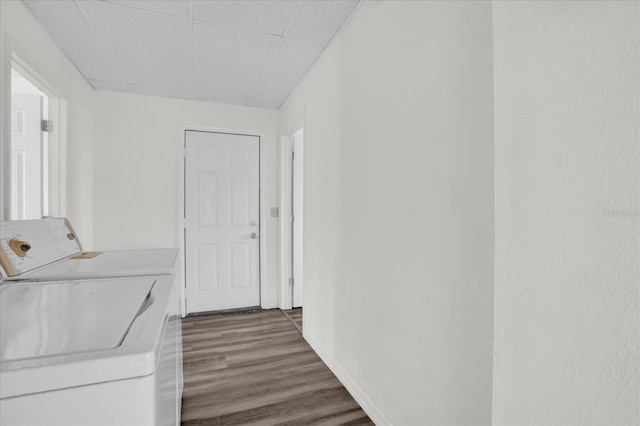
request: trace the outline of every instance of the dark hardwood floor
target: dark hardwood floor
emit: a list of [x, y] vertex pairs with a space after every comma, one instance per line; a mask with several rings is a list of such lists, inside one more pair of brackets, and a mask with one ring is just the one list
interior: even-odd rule
[[313, 351], [293, 325], [279, 309], [253, 312], [189, 318], [183, 319], [184, 382], [182, 425], [328, 425], [374, 425], [333, 374]]

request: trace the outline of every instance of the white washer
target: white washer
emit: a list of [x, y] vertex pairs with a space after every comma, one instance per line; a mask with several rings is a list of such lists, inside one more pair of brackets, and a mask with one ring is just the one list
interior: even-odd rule
[[[87, 279], [176, 274], [179, 269], [179, 252], [178, 248], [130, 250], [120, 250], [82, 253], [82, 248], [75, 232], [67, 220], [58, 218], [50, 218], [41, 220], [7, 221], [0, 223], [0, 264], [5, 270], [5, 281], [48, 281], [74, 279]], [[19, 242], [25, 243], [26, 251], [21, 250]]]
[[81, 246], [71, 226], [63, 219], [45, 219], [33, 221], [2, 222], [0, 229], [0, 262], [7, 276], [0, 287], [0, 424], [121, 425], [179, 425], [182, 393], [182, 346], [180, 319], [180, 286], [177, 249], [113, 251], [70, 258], [81, 253]]

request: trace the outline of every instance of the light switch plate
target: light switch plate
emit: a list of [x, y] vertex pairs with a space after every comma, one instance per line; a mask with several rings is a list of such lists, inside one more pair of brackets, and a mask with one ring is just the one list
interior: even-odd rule
[[270, 216], [273, 218], [275, 218], [279, 217], [279, 208], [277, 207], [271, 207], [271, 212]]

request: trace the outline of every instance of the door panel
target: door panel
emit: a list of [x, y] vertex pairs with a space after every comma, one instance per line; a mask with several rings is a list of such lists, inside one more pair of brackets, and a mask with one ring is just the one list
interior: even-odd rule
[[231, 217], [233, 227], [234, 226], [248, 226], [250, 222], [250, 219], [251, 177], [248, 173], [231, 173]]
[[238, 289], [249, 288], [251, 281], [250, 277], [251, 267], [251, 249], [249, 243], [243, 243], [239, 244], [230, 244], [231, 283], [231, 289]]
[[187, 131], [185, 142], [186, 149], [185, 172], [185, 261], [187, 289], [187, 313], [260, 306], [259, 265], [259, 137], [206, 132]]
[[197, 195], [196, 202], [198, 206], [198, 212], [197, 225], [202, 228], [209, 227], [217, 227], [218, 219], [217, 209], [215, 207], [218, 197], [218, 175], [216, 172], [208, 171], [199, 171], [197, 177]]
[[25, 150], [12, 148], [11, 153], [11, 210], [11, 219], [25, 219], [25, 196], [26, 192], [25, 183], [25, 171], [26, 167], [25, 160]]
[[11, 148], [12, 152], [11, 195], [12, 202], [11, 219], [38, 219], [42, 217], [43, 211], [43, 177], [42, 138], [41, 124], [43, 108], [42, 103], [42, 97], [38, 95], [22, 94], [11, 94]]
[[217, 291], [218, 287], [218, 278], [217, 274], [218, 268], [218, 246], [215, 244], [199, 244], [196, 249], [197, 253], [196, 264], [197, 273], [196, 282], [198, 291]]

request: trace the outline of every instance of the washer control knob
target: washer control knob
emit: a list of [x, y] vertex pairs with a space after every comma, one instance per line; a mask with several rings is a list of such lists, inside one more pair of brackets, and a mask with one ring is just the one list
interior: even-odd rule
[[14, 253], [20, 257], [25, 257], [27, 253], [31, 248], [31, 244], [27, 242], [13, 239], [9, 240], [9, 244]]

